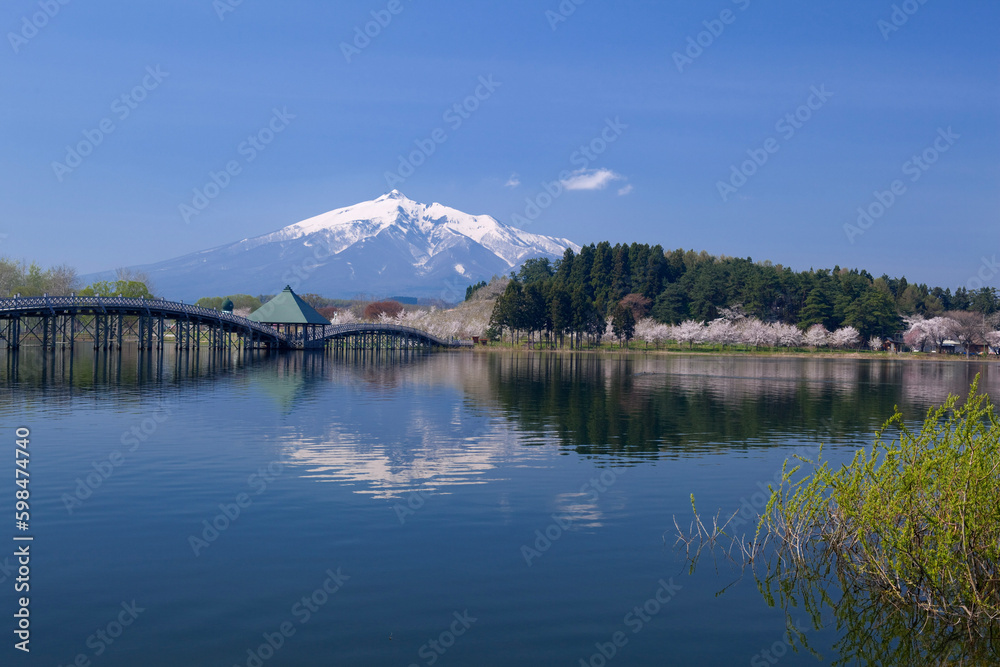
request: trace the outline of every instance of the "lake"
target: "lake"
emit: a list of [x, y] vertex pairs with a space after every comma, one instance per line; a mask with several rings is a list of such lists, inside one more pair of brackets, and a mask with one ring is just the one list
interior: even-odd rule
[[[11, 478], [17, 427], [30, 429], [31, 517], [30, 656], [14, 650], [13, 621], [7, 614], [5, 664], [106, 666], [253, 665], [814, 665], [835, 662], [843, 635], [836, 627], [813, 628], [806, 613], [791, 612], [819, 657], [787, 648], [785, 612], [767, 605], [754, 582], [723, 563], [700, 562], [693, 574], [674, 540], [674, 521], [690, 524], [692, 492], [703, 514], [758, 511], [784, 460], [798, 454], [846, 461], [898, 407], [914, 423], [950, 392], [964, 395], [976, 373], [982, 373], [981, 388], [1000, 397], [1000, 365], [956, 361], [462, 352], [345, 356], [318, 353], [223, 357], [168, 351], [161, 357], [78, 348], [73, 355], [26, 349], [0, 363], [0, 420]], [[0, 555], [0, 585], [6, 610], [15, 608], [16, 559], [11, 545]], [[4, 540], [14, 545], [14, 485], [7, 482], [0, 507], [10, 519]]]

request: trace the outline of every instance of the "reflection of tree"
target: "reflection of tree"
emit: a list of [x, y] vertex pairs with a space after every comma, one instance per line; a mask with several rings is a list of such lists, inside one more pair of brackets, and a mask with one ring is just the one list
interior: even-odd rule
[[[899, 604], [897, 599], [884, 592], [864, 587], [843, 568], [816, 559], [806, 564], [800, 564], [793, 570], [787, 569], [777, 560], [770, 562], [767, 572], [757, 577], [757, 584], [769, 605], [783, 608], [790, 628], [795, 628], [791, 616], [799, 617], [804, 609], [817, 630], [825, 624], [821, 620], [832, 618], [841, 637], [833, 647], [838, 657], [830, 663], [836, 665], [930, 666], [935, 665], [1000, 665], [1000, 622], [987, 623], [974, 627], [958, 626], [930, 617], [923, 610]], [[793, 642], [811, 652], [806, 633], [791, 630]]]
[[[529, 432], [554, 432], [563, 444], [583, 454], [675, 455], [686, 449], [724, 450], [790, 438], [814, 437], [818, 441], [845, 440], [869, 433], [896, 404], [905, 405], [907, 396], [896, 367], [883, 376], [881, 367], [855, 362], [820, 363], [700, 358], [606, 358], [584, 354], [549, 356], [489, 356], [487, 363], [492, 393], [507, 414]], [[940, 377], [925, 390], [947, 394]]]

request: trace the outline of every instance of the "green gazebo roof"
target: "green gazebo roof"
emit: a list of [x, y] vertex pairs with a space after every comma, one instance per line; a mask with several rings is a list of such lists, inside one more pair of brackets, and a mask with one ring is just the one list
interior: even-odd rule
[[309, 324], [326, 325], [330, 323], [311, 306], [294, 293], [289, 285], [282, 292], [249, 315], [249, 319], [258, 322], [270, 324]]

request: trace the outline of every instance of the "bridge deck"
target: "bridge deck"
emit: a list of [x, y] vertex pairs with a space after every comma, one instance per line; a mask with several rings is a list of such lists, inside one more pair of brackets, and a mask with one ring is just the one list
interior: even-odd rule
[[41, 318], [74, 317], [79, 315], [140, 317], [195, 324], [250, 337], [284, 349], [322, 346], [326, 341], [356, 336], [375, 335], [404, 338], [428, 345], [443, 347], [459, 347], [461, 342], [444, 340], [416, 328], [390, 324], [358, 323], [330, 325], [297, 336], [278, 331], [267, 324], [256, 322], [240, 316], [188, 304], [158, 299], [114, 297], [44, 296], [0, 299], [0, 320], [18, 320], [22, 318]]

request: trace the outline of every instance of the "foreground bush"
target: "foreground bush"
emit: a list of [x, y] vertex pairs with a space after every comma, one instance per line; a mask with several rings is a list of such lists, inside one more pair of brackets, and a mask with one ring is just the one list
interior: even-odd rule
[[[774, 492], [761, 520], [761, 530], [776, 538], [779, 554], [793, 562], [816, 557], [829, 557], [856, 580], [903, 606], [910, 606], [940, 620], [960, 625], [1000, 619], [1000, 420], [988, 396], [978, 393], [978, 377], [964, 403], [956, 409], [957, 397], [951, 395], [942, 406], [929, 412], [920, 431], [910, 431], [898, 410], [880, 430], [870, 451], [859, 450], [850, 464], [833, 471], [828, 462], [820, 463], [809, 476], [795, 484], [792, 471], [786, 473], [782, 486]], [[891, 429], [896, 439], [886, 442], [885, 435]]]
[[[737, 564], [752, 570], [768, 605], [780, 604], [791, 618], [793, 608], [807, 609], [817, 629], [830, 623], [821, 619], [830, 611], [842, 637], [836, 644], [843, 664], [984, 664], [1000, 664], [1000, 419], [990, 398], [979, 393], [977, 376], [964, 403], [950, 395], [941, 407], [929, 410], [920, 430], [910, 430], [899, 410], [880, 428], [870, 449], [857, 451], [851, 463], [835, 468], [825, 461], [800, 459], [806, 468], [786, 464], [781, 484], [771, 496], [752, 537], [726, 533], [736, 515], [723, 522], [717, 514], [709, 527], [696, 512], [691, 531], [677, 530], [679, 541], [687, 546], [692, 568], [706, 549], [714, 553], [718, 547]], [[799, 642], [807, 646], [801, 632], [797, 632]]]

